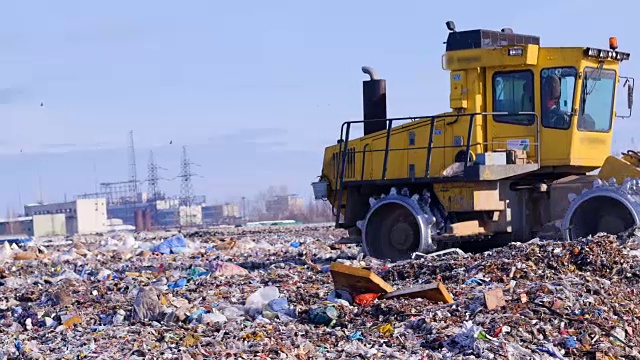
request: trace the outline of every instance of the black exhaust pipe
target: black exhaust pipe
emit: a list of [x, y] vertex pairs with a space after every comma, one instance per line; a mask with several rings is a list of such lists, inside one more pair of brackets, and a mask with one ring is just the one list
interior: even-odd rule
[[363, 73], [369, 75], [370, 79], [363, 82], [363, 108], [364, 132], [364, 136], [384, 130], [388, 127], [386, 121], [387, 115], [386, 92], [386, 80], [377, 78], [377, 75], [371, 67], [367, 66], [363, 66], [362, 69]]

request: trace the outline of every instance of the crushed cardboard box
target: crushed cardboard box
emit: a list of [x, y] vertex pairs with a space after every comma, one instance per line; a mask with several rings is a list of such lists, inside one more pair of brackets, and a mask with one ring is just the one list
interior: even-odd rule
[[344, 290], [348, 292], [353, 296], [366, 293], [383, 294], [379, 299], [408, 298], [423, 298], [431, 301], [449, 304], [454, 302], [453, 298], [442, 283], [438, 282], [397, 290], [374, 273], [369, 270], [333, 262], [330, 266], [330, 270], [333, 280], [335, 290]]

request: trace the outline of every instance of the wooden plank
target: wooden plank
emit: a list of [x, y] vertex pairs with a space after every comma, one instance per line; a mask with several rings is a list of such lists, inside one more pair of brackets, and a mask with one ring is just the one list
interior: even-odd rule
[[455, 302], [443, 283], [437, 282], [429, 284], [423, 285], [397, 290], [381, 296], [380, 299], [390, 299], [403, 297], [410, 298], [423, 298], [431, 301], [449, 304]]
[[394, 290], [392, 286], [387, 283], [371, 271], [334, 262], [330, 266], [330, 270], [336, 290], [344, 290], [348, 292], [353, 296], [360, 294], [368, 293], [385, 294]]

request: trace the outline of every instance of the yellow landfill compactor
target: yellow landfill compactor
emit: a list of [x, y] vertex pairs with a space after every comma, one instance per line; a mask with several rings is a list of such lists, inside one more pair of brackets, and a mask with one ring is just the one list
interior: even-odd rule
[[[366, 255], [394, 262], [409, 259], [416, 253], [427, 253], [454, 246], [473, 250], [493, 244], [526, 240], [552, 233], [567, 240], [602, 233], [618, 234], [640, 223], [640, 154], [629, 150], [621, 157], [611, 156], [613, 118], [631, 116], [634, 80], [619, 75], [619, 67], [631, 54], [618, 51], [616, 37], [609, 38], [609, 47], [541, 47], [539, 37], [514, 33], [511, 29], [458, 31], [450, 20], [446, 24], [449, 31], [441, 67], [450, 73], [450, 111], [435, 115], [387, 119], [386, 84], [369, 66], [361, 69], [371, 78], [363, 82], [363, 120], [343, 122], [339, 142], [325, 149], [321, 176], [312, 185], [316, 199], [328, 200], [332, 205], [337, 227], [347, 229], [351, 237], [361, 242]], [[622, 115], [615, 112], [617, 88], [626, 89], [627, 105]]]

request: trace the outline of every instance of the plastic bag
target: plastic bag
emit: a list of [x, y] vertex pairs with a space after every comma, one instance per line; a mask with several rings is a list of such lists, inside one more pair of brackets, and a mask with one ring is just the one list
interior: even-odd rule
[[338, 304], [345, 305], [351, 305], [354, 301], [350, 293], [344, 290], [335, 290], [330, 293], [328, 297], [328, 301]]
[[447, 342], [445, 346], [451, 351], [460, 351], [473, 350], [475, 342], [479, 333], [480, 333], [484, 330], [480, 327], [475, 325], [470, 321], [465, 321], [461, 329], [459, 329], [459, 332], [451, 338]]
[[209, 264], [209, 270], [213, 275], [222, 276], [245, 275], [250, 272], [244, 268], [234, 264], [226, 262], [218, 261], [214, 261]]
[[133, 319], [143, 321], [154, 321], [160, 318], [161, 307], [156, 290], [152, 287], [146, 287], [144, 288], [140, 288], [134, 303]]
[[337, 309], [333, 307], [324, 307], [320, 308], [314, 308], [309, 311], [309, 318], [312, 323], [318, 325], [330, 325], [336, 321], [339, 315], [339, 313]]
[[280, 295], [278, 288], [273, 286], [268, 286], [270, 287], [265, 287], [258, 290], [248, 297], [245, 303], [245, 309], [249, 314], [250, 316], [254, 316], [260, 314], [265, 306], [272, 300], [277, 299]]
[[223, 315], [229, 320], [239, 320], [243, 318], [244, 316], [243, 311], [237, 307], [233, 306], [227, 306], [229, 307], [225, 307], [220, 310]]
[[[273, 313], [274, 317], [277, 313], [283, 320], [283, 316], [292, 319], [297, 317], [295, 309], [291, 307], [288, 302], [287, 298], [282, 297], [278, 298], [269, 301], [265, 308], [265, 312]], [[265, 317], [269, 318], [270, 317], [265, 314]]]
[[357, 304], [364, 307], [364, 306], [368, 306], [374, 303], [379, 296], [380, 294], [371, 293], [367, 293], [365, 294], [360, 294], [356, 296], [355, 295], [354, 302]]
[[221, 313], [216, 309], [212, 309], [210, 313], [206, 313], [202, 315], [202, 323], [207, 324], [213, 324], [218, 322], [223, 323], [227, 322], [227, 317]]
[[186, 240], [182, 234], [178, 234], [165, 240], [161, 243], [154, 247], [152, 251], [163, 254], [177, 254], [184, 253], [189, 251], [188, 246]]

